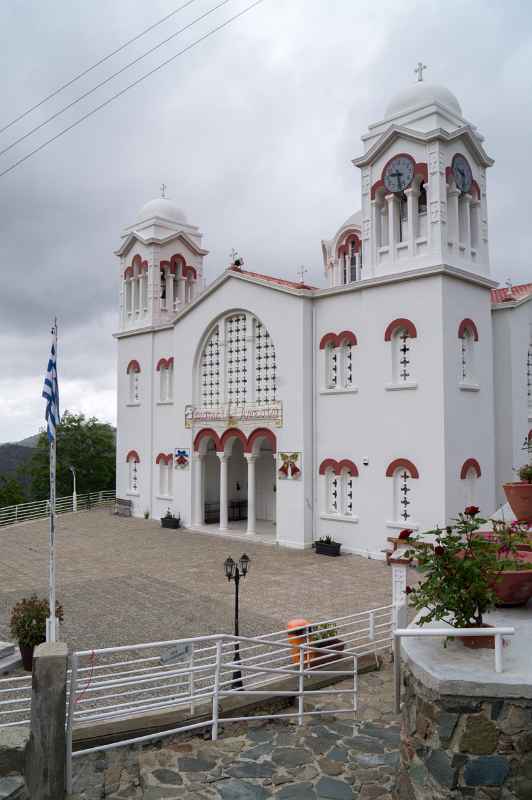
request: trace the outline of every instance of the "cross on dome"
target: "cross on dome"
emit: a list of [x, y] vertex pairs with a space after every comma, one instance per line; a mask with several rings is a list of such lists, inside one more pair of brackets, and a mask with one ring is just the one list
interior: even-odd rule
[[297, 273], [300, 277], [300, 283], [303, 283], [304, 281], [304, 274], [309, 270], [302, 265], [299, 269]]
[[161, 198], [165, 198], [166, 197], [166, 193], [167, 185], [164, 183], [163, 182], [160, 188], [161, 194]]
[[413, 72], [417, 74], [417, 81], [422, 83], [423, 79], [423, 71], [428, 68], [426, 67], [428, 66], [424, 65], [420, 60]]

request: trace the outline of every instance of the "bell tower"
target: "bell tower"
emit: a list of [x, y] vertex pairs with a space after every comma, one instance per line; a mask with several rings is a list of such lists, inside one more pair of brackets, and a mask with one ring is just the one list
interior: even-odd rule
[[445, 87], [423, 81], [424, 66], [420, 61], [415, 70], [417, 81], [394, 97], [388, 105], [384, 119], [369, 126], [368, 133], [363, 136], [364, 154], [352, 161], [361, 170], [362, 212], [361, 228], [365, 278], [445, 264], [489, 276], [489, 250], [486, 193], [486, 169], [494, 163], [483, 148], [483, 138], [474, 125], [466, 120], [456, 97]]
[[138, 213], [136, 222], [124, 229], [121, 246], [115, 251], [120, 260], [120, 331], [139, 329], [169, 322], [187, 304], [193, 301], [204, 287], [203, 272], [203, 259], [209, 252], [202, 248], [202, 235], [197, 226], [190, 224], [182, 210], [172, 201], [166, 197], [166, 185], [161, 186], [162, 196], [148, 202]]

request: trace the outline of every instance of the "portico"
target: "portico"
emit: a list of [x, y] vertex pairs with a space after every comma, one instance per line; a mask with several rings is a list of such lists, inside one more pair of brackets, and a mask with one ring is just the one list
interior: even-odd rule
[[203, 428], [194, 437], [194, 452], [192, 458], [192, 521], [195, 528], [217, 525], [219, 532], [226, 532], [231, 529], [244, 530], [248, 534], [271, 534], [275, 531], [276, 513], [276, 436], [269, 428], [257, 428], [247, 436], [242, 430], [235, 428], [226, 429], [221, 435], [212, 428]]

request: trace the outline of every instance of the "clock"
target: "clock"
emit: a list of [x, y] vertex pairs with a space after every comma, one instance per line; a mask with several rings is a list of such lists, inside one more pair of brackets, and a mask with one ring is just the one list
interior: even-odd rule
[[457, 154], [453, 157], [452, 164], [452, 172], [457, 187], [462, 193], [466, 193], [470, 191], [472, 184], [472, 173], [471, 168], [466, 158], [462, 154]]
[[383, 178], [384, 185], [388, 192], [395, 193], [399, 193], [405, 190], [411, 183], [414, 176], [415, 162], [409, 155], [398, 155], [391, 160], [386, 166], [384, 171]]

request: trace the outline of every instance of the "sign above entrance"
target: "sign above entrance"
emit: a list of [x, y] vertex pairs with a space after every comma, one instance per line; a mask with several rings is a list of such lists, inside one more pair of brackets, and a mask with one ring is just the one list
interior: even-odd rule
[[228, 403], [213, 407], [186, 405], [185, 410], [185, 427], [192, 428], [196, 425], [202, 425], [208, 423], [221, 423], [232, 428], [235, 424], [262, 422], [269, 422], [278, 427], [282, 427], [282, 401], [272, 401], [268, 403], [248, 403], [240, 404]]

